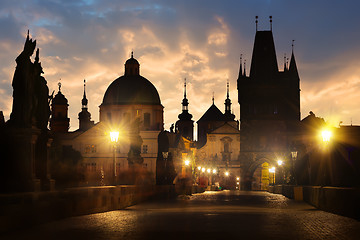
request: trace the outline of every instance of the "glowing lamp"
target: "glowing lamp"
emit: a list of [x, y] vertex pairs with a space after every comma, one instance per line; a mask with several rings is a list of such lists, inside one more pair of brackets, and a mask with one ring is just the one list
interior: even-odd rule
[[119, 133], [120, 132], [110, 132], [110, 136], [111, 142], [117, 142], [118, 141]]

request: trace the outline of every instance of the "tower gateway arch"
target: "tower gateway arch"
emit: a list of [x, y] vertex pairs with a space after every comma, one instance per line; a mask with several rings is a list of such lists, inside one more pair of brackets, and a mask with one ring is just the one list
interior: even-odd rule
[[[272, 30], [264, 31], [258, 31], [256, 28], [256, 32], [249, 75], [247, 75], [245, 65], [244, 67], [241, 58], [239, 74], [237, 81], [238, 97], [238, 101], [240, 105], [240, 139], [241, 189], [246, 190], [251, 190], [253, 186], [255, 172], [261, 172], [260, 168], [265, 165], [269, 167], [273, 166], [277, 166], [277, 161], [280, 159], [288, 163], [290, 159], [291, 150], [294, 146], [294, 139], [297, 134], [300, 121], [300, 97], [299, 78], [293, 48], [291, 53], [290, 64], [285, 56], [283, 70], [279, 70], [277, 60]], [[262, 184], [269, 184], [269, 177], [265, 177]]]

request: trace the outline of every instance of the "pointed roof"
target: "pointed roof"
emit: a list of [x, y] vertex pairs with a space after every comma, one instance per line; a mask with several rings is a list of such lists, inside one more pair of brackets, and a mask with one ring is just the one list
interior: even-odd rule
[[278, 67], [277, 62], [275, 48], [272, 31], [257, 31], [255, 37], [251, 66], [250, 71], [250, 77], [253, 79], [258, 79], [262, 80], [270, 78], [275, 75], [278, 71]]
[[297, 78], [299, 78], [299, 76], [296, 63], [294, 53], [292, 52], [291, 58], [290, 62], [289, 69], [290, 74], [296, 77]]
[[242, 61], [242, 54], [240, 54], [240, 65], [238, 79], [243, 76]]
[[216, 104], [212, 104], [210, 107], [204, 114], [197, 122], [206, 121], [226, 121], [224, 114], [214, 105]]

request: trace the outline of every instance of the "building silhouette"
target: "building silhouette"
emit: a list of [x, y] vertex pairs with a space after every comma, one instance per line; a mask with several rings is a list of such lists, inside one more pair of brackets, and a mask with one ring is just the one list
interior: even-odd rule
[[293, 50], [292, 53], [289, 67], [284, 61], [284, 69], [279, 72], [272, 31], [256, 31], [249, 76], [247, 75], [241, 59], [239, 74], [237, 81], [238, 95], [238, 101], [240, 105], [240, 130], [241, 138], [240, 157], [242, 189], [251, 189], [254, 172], [265, 163], [276, 165], [276, 161], [281, 158], [288, 158], [292, 144], [293, 138], [296, 134], [300, 119], [300, 100], [299, 77]]

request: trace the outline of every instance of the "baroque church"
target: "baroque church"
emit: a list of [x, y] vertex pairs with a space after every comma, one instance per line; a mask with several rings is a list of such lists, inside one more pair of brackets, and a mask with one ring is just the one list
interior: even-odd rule
[[[91, 115], [87, 109], [88, 101], [86, 97], [85, 80], [84, 83], [84, 92], [82, 102], [82, 110], [79, 114], [79, 129], [73, 132], [68, 132], [69, 126], [69, 119], [67, 115], [68, 107], [68, 103], [59, 86], [59, 90], [52, 102], [52, 113], [50, 121], [50, 129], [60, 142], [60, 145], [70, 147], [81, 153], [83, 160], [82, 166], [85, 166], [85, 176], [86, 184], [97, 184], [101, 180], [103, 184], [112, 184], [114, 175], [118, 182], [124, 182], [123, 176], [129, 169], [129, 153], [133, 144], [132, 139], [136, 138], [136, 132], [138, 132], [139, 147], [139, 164], [151, 174], [151, 178], [150, 182], [155, 182], [156, 170], [156, 164], [158, 145], [158, 135], [163, 129], [163, 109], [158, 92], [152, 83], [144, 77], [140, 75], [140, 63], [134, 58], [132, 53], [131, 58], [126, 61], [124, 75], [116, 79], [110, 84], [105, 93], [100, 107], [100, 122], [95, 124], [91, 119]], [[119, 131], [119, 139], [114, 147], [110, 140], [110, 131]]]

